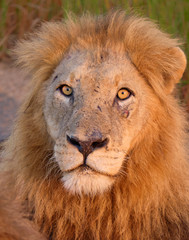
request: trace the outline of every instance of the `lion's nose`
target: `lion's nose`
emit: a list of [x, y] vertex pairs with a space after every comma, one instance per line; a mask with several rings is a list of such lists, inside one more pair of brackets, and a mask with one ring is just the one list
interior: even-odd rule
[[106, 139], [92, 137], [87, 141], [83, 141], [78, 138], [74, 136], [70, 136], [70, 138], [67, 134], [67, 139], [69, 143], [75, 146], [83, 155], [85, 160], [86, 160], [87, 156], [96, 149], [101, 148], [106, 146], [108, 142], [108, 138], [104, 138]]

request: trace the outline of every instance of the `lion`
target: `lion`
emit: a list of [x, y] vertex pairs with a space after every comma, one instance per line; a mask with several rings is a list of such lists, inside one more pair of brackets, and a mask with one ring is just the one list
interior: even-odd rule
[[24, 207], [23, 214], [30, 214], [32, 220], [48, 239], [59, 240], [111, 239], [118, 240], [187, 240], [189, 235], [189, 170], [187, 148], [187, 125], [186, 116], [174, 93], [175, 85], [181, 79], [186, 66], [186, 59], [178, 39], [174, 39], [160, 30], [156, 24], [145, 18], [133, 15], [127, 15], [121, 10], [96, 17], [86, 14], [80, 17], [70, 17], [63, 22], [55, 22], [43, 23], [40, 29], [24, 40], [20, 41], [14, 51], [17, 63], [32, 77], [29, 93], [19, 111], [10, 137], [3, 145], [3, 168], [7, 175], [7, 184], [12, 184], [16, 195]]

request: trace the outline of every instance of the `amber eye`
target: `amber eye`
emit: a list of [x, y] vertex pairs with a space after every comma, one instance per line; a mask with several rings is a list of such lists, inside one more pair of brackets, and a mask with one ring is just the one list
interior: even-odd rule
[[129, 98], [131, 95], [131, 91], [127, 90], [129, 89], [123, 88], [118, 91], [117, 96], [120, 100], [124, 100]]
[[71, 95], [73, 91], [71, 87], [67, 85], [63, 85], [59, 87], [61, 93], [66, 96], [70, 96]]

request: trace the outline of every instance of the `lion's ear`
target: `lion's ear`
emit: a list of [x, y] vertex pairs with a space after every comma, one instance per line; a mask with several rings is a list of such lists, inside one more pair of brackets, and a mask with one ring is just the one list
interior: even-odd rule
[[163, 76], [165, 83], [166, 91], [167, 93], [171, 93], [176, 83], [178, 83], [182, 77], [186, 67], [187, 62], [186, 59], [184, 52], [178, 47], [174, 47], [167, 50], [166, 54], [167, 60], [167, 65], [166, 63], [163, 69]]

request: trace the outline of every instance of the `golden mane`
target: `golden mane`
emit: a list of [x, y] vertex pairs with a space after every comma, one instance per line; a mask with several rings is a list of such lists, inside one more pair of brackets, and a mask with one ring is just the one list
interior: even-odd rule
[[[117, 11], [104, 16], [95, 17], [88, 15], [76, 19], [70, 18], [64, 22], [58, 22], [44, 23], [39, 31], [26, 40], [19, 42], [15, 51], [17, 61], [32, 77], [31, 92], [20, 109], [12, 134], [4, 145], [3, 158], [10, 161], [5, 161], [5, 168], [10, 172], [9, 177], [11, 183], [16, 183], [17, 195], [25, 204], [26, 210], [33, 215], [33, 220], [50, 239], [91, 239], [158, 240], [162, 239], [187, 240], [189, 235], [189, 169], [186, 149], [187, 135], [185, 115], [175, 99], [170, 93], [178, 79], [174, 76], [176, 71], [181, 78], [180, 67], [180, 62], [175, 60], [173, 49], [179, 46], [178, 40], [172, 39], [166, 34], [160, 31], [156, 25], [147, 19], [134, 16], [126, 16], [124, 12]], [[99, 49], [99, 54], [107, 49], [117, 52], [125, 52], [141, 74], [145, 77], [147, 84], [151, 86], [161, 102], [161, 106], [155, 106], [151, 112], [155, 121], [148, 124], [143, 133], [132, 146], [129, 153], [129, 158], [125, 162], [125, 174], [115, 183], [110, 191], [101, 195], [91, 196], [82, 196], [72, 195], [65, 190], [59, 180], [60, 174], [58, 166], [51, 158], [53, 153], [52, 141], [46, 130], [46, 125], [43, 114], [44, 94], [44, 86], [45, 82], [70, 48], [77, 49]]]

